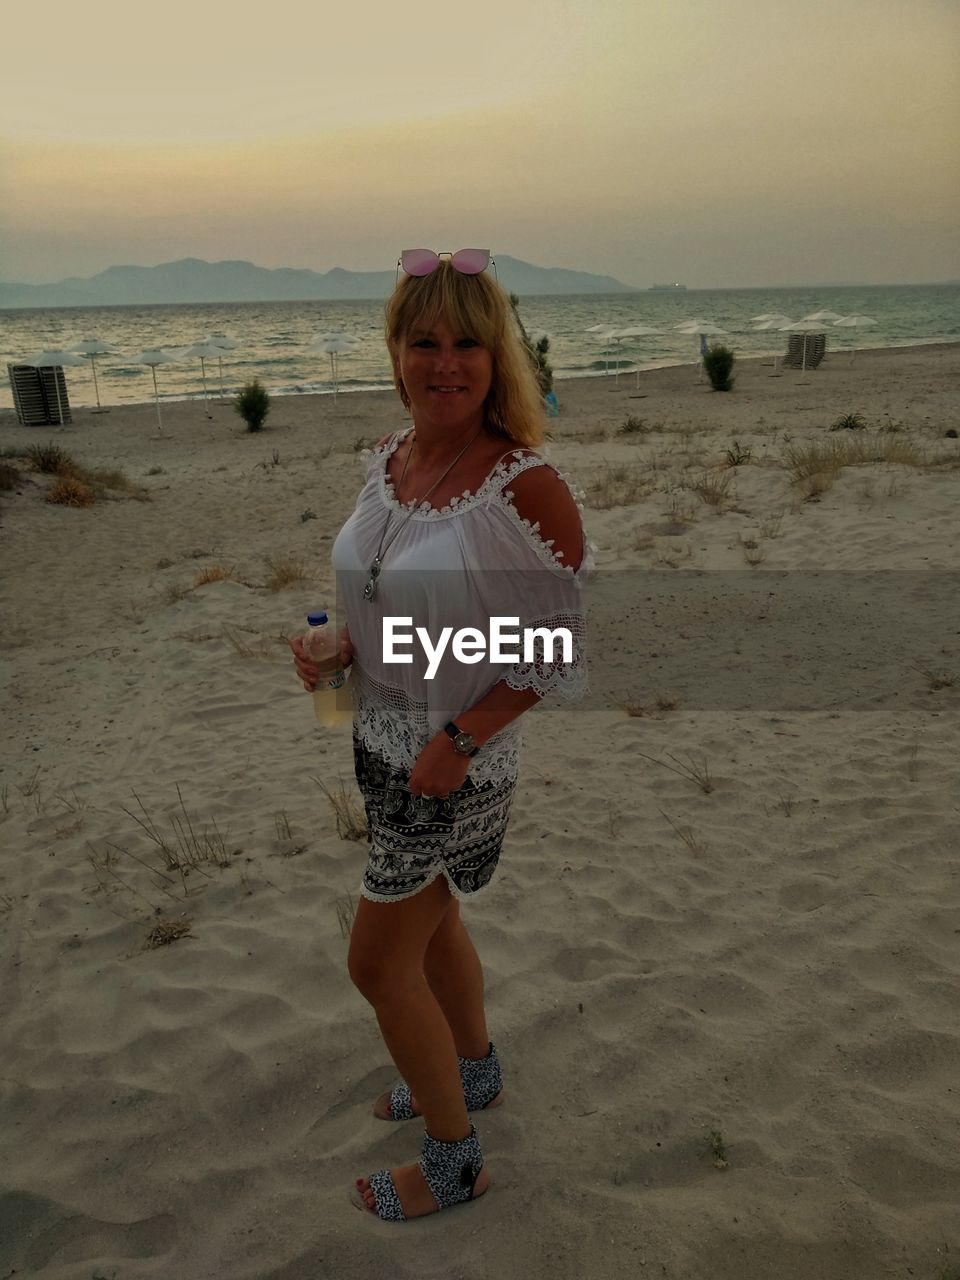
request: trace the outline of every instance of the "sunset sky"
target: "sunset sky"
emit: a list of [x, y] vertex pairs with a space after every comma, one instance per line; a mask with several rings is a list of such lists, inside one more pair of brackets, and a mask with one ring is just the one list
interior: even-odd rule
[[485, 247], [542, 265], [608, 273], [635, 286], [679, 278], [692, 287], [836, 282], [895, 283], [960, 279], [960, 3], [946, 0], [492, 0], [474, 6], [376, 1], [212, 5], [175, 0], [138, 10], [111, 0], [31, 12], [26, 5], [4, 15], [5, 55], [0, 92], [0, 280], [34, 282], [89, 275], [119, 262], [149, 265], [178, 258], [246, 259], [267, 267], [389, 269], [402, 246]]

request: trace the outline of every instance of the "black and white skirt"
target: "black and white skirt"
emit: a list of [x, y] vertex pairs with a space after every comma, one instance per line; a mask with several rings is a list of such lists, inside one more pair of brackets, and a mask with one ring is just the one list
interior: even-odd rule
[[369, 856], [361, 886], [362, 896], [377, 902], [396, 901], [413, 896], [443, 874], [453, 895], [462, 899], [488, 886], [498, 863], [516, 787], [516, 775], [496, 782], [474, 783], [469, 779], [446, 798], [415, 796], [409, 789], [409, 772], [393, 766], [354, 737], [355, 773], [365, 808], [369, 831]]

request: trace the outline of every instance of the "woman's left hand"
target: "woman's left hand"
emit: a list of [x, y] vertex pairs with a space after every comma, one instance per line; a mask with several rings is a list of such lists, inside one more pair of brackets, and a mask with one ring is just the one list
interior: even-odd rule
[[471, 757], [461, 755], [455, 751], [451, 740], [445, 732], [440, 732], [422, 749], [415, 762], [409, 778], [409, 789], [413, 794], [427, 797], [446, 798], [450, 793], [463, 785], [469, 768]]

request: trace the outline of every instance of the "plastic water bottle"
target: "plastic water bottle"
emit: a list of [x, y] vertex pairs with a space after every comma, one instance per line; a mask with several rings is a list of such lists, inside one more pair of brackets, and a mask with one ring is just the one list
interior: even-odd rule
[[342, 690], [346, 681], [346, 674], [341, 664], [339, 640], [330, 624], [325, 611], [315, 611], [307, 615], [308, 629], [303, 638], [303, 648], [310, 658], [318, 667], [320, 672], [313, 695], [316, 720], [325, 727], [334, 727], [352, 720], [352, 713], [339, 705]]

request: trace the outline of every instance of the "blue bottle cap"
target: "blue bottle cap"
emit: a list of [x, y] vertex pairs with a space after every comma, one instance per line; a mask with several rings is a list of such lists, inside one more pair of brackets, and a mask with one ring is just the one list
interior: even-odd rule
[[322, 626], [327, 624], [328, 620], [328, 616], [325, 611], [308, 612], [307, 619], [308, 626]]

